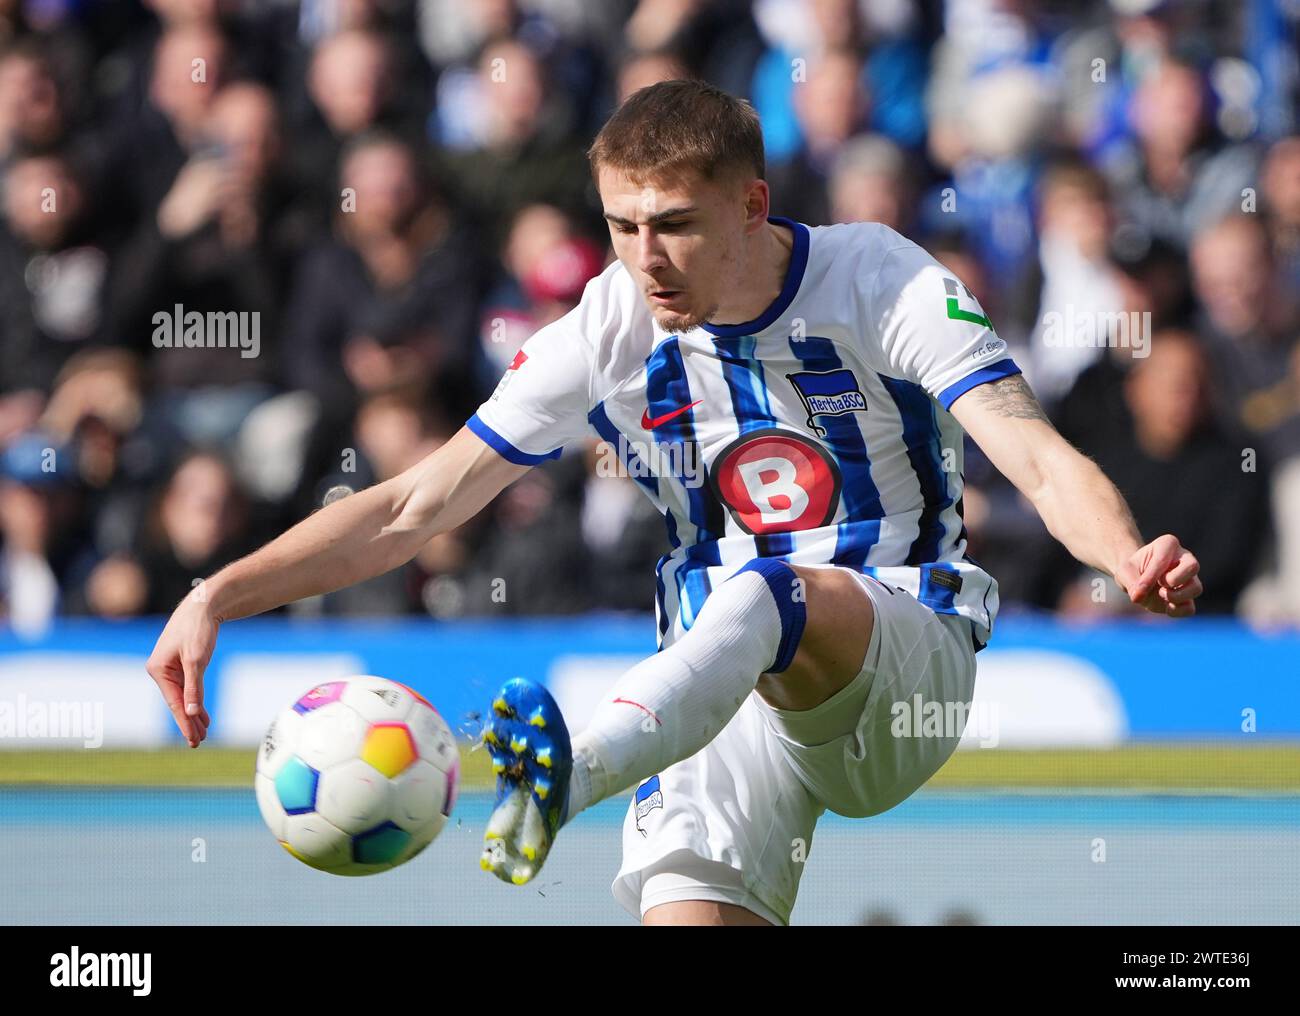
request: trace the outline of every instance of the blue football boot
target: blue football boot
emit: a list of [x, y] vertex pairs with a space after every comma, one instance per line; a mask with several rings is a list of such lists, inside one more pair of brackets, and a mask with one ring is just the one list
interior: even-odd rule
[[544, 863], [560, 826], [566, 819], [573, 754], [569, 733], [555, 700], [542, 686], [518, 677], [505, 683], [494, 700], [482, 735], [489, 752], [497, 782], [496, 802], [485, 833], [480, 866], [503, 880], [520, 886], [534, 878]]

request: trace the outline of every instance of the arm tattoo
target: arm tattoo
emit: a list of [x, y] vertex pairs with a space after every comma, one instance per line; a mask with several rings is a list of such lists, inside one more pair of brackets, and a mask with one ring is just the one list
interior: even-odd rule
[[977, 386], [969, 392], [987, 408], [1001, 416], [1009, 418], [1047, 420], [1046, 416], [1022, 375], [1016, 374]]

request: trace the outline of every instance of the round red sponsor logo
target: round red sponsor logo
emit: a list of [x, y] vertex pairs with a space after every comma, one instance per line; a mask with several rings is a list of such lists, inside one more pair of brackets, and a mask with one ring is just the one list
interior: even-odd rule
[[795, 432], [776, 427], [743, 434], [724, 449], [713, 462], [710, 479], [715, 493], [745, 532], [756, 535], [811, 529], [829, 524], [836, 512], [841, 488], [841, 476], [836, 463], [823, 446]]

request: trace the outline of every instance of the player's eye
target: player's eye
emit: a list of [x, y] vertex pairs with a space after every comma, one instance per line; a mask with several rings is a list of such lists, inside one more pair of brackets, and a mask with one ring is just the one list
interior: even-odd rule
[[684, 221], [676, 220], [660, 223], [658, 228], [662, 231], [675, 231], [687, 225]]

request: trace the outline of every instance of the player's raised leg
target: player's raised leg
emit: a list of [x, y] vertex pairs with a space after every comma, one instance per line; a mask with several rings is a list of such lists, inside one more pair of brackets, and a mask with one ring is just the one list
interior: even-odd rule
[[[640, 895], [642, 922], [647, 925], [761, 925], [785, 923], [795, 890], [781, 860], [789, 860], [787, 848], [770, 851], [731, 829], [731, 809], [691, 804], [692, 820], [708, 824], [700, 835], [730, 856], [739, 857], [745, 873], [728, 871], [717, 852], [683, 860], [682, 849], [702, 850], [703, 845], [667, 832], [667, 819], [648, 826], [652, 840], [633, 838], [635, 857], [645, 848], [670, 854], [628, 881]], [[796, 567], [806, 598], [807, 620], [800, 646], [790, 667], [780, 674], [764, 674], [758, 683], [759, 697], [788, 717], [806, 717], [823, 736], [839, 735], [854, 728], [874, 674], [864, 670], [878, 617], [858, 578], [846, 569]], [[707, 750], [709, 760], [697, 765], [695, 758], [660, 772], [666, 808], [686, 808], [683, 799], [704, 779], [714, 791], [727, 792], [715, 782], [717, 766], [735, 766], [738, 797], [742, 813], [763, 817], [775, 806], [784, 814], [768, 837], [789, 844], [792, 836], [808, 844], [820, 806], [809, 816], [798, 802], [802, 795], [764, 767], [772, 764], [771, 756], [755, 740], [753, 725], [733, 726]], [[820, 716], [819, 706], [850, 696], [833, 715]], [[697, 899], [683, 893], [692, 882], [702, 890]], [[727, 737], [734, 742], [720, 752], [714, 750]], [[616, 886], [616, 896], [628, 907], [630, 903]], [[761, 805], [756, 798], [770, 795], [773, 800]], [[758, 730], [766, 730], [766, 722], [758, 720]], [[654, 839], [666, 834], [668, 843]]]
[[589, 725], [575, 741], [572, 814], [695, 753], [716, 736], [755, 688], [770, 705], [789, 710], [810, 710], [833, 696], [859, 673], [870, 641], [873, 622], [872, 606], [853, 576], [842, 569], [793, 567], [781, 561], [762, 559], [748, 564], [710, 596], [691, 630], [669, 648], [625, 674], [599, 704]]
[[510, 682], [498, 697], [484, 731], [498, 777], [497, 801], [485, 838], [482, 866], [504, 880], [520, 884], [532, 878], [544, 862], [559, 826], [587, 807], [667, 765], [694, 754], [726, 725], [765, 671], [787, 669], [795, 655], [807, 620], [802, 585], [790, 566], [772, 559], [750, 562], [711, 594], [690, 631], [670, 646], [626, 672], [598, 706], [589, 726], [570, 748], [567, 737], [548, 742], [550, 766], [572, 764], [573, 776], [565, 783], [551, 786], [552, 774], [533, 757], [533, 738], [520, 722], [545, 722], [549, 714], [560, 715], [544, 689], [518, 680]]
[[[781, 561], [762, 559], [749, 563], [711, 594], [690, 630], [669, 647], [626, 672], [599, 704], [590, 723], [572, 745], [572, 774], [562, 799], [553, 797], [554, 770], [542, 773], [531, 763], [528, 731], [513, 729], [519, 720], [496, 711], [487, 731], [498, 772], [498, 804], [489, 826], [482, 865], [505, 880], [521, 883], [536, 875], [560, 826], [584, 808], [700, 750], [722, 730], [754, 689], [780, 708], [810, 709], [831, 697], [859, 673], [870, 639], [873, 619], [869, 600], [834, 569], [796, 569]], [[530, 685], [526, 709], [544, 718], [555, 706], [543, 690]], [[567, 764], [567, 742], [551, 741], [549, 759], [552, 767]], [[534, 779], [539, 775], [546, 781], [547, 799], [537, 800]]]

